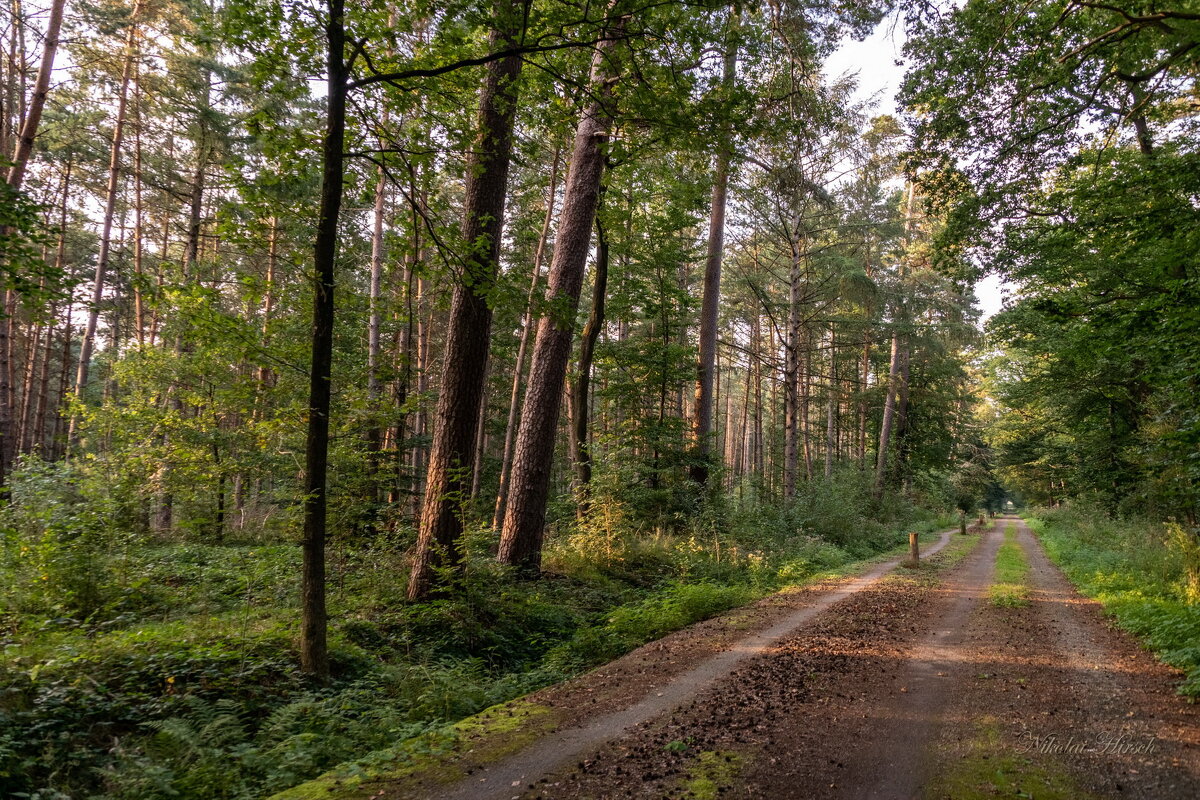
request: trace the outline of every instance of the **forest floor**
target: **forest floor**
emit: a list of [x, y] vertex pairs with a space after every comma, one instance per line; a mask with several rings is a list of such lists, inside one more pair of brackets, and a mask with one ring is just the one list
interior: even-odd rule
[[279, 798], [620, 798], [624, 797], [765, 798], [988, 798], [1200, 797], [1200, 710], [1175, 693], [1179, 674], [1158, 662], [1129, 636], [1107, 625], [1098, 605], [1077, 595], [1019, 519], [1002, 519], [982, 536], [942, 535], [937, 554], [913, 569], [893, 559], [862, 575], [786, 592], [677, 632], [570, 682], [538, 692], [461, 724], [452, 745], [380, 754], [369, 763], [293, 788]]

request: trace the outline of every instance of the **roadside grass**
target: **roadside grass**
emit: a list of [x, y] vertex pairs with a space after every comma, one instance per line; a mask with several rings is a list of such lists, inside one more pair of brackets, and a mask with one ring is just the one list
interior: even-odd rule
[[998, 549], [995, 562], [995, 579], [988, 591], [990, 600], [993, 605], [1005, 607], [1021, 607], [1027, 605], [1029, 588], [1026, 580], [1029, 567], [1027, 557], [1015, 537], [1016, 526], [1010, 522], [1005, 528], [1003, 544]]
[[956, 800], [985, 800], [998, 797], [1036, 798], [1040, 800], [1092, 800], [1094, 796], [1080, 788], [1059, 764], [1038, 763], [1026, 755], [1027, 748], [1020, 741], [1003, 741], [996, 719], [985, 717], [976, 723], [974, 733], [965, 743], [966, 752], [943, 772], [935, 776], [926, 787], [924, 796], [930, 800], [949, 798]]
[[1117, 625], [1136, 635], [1164, 662], [1181, 670], [1185, 675], [1178, 691], [1194, 700], [1200, 697], [1200, 600], [1195, 590], [1198, 569], [1196, 535], [1175, 523], [1162, 524], [1139, 519], [1115, 520], [1097, 510], [1075, 506], [1052, 510], [1039, 510], [1028, 517], [1029, 526], [1038, 535], [1048, 554], [1081, 593], [1098, 600]]

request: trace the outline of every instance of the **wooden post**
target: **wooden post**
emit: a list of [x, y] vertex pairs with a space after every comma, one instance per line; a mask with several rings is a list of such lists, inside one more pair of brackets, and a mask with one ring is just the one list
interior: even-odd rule
[[965, 512], [960, 515], [960, 534], [965, 535], [967, 531], [966, 517]]
[[910, 563], [915, 566], [919, 563], [920, 555], [919, 556], [918, 533], [914, 532], [909, 532]]

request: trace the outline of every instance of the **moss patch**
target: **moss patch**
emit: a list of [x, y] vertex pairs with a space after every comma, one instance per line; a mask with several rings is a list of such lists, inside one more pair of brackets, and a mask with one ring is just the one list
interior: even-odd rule
[[517, 700], [490, 708], [455, 724], [404, 741], [392, 748], [372, 754], [362, 760], [343, 765], [315, 779], [272, 796], [271, 800], [349, 800], [373, 795], [385, 783], [394, 791], [420, 784], [447, 784], [465, 777], [469, 769], [497, 761], [521, 749], [550, 730], [556, 721], [551, 708], [524, 700]]
[[705, 751], [700, 753], [695, 761], [689, 768], [681, 786], [684, 797], [700, 800], [715, 800], [726, 789], [732, 787], [745, 765], [745, 757], [734, 752]]
[[983, 800], [1000, 797], [1036, 798], [1040, 800], [1094, 800], [1094, 795], [1083, 790], [1059, 765], [1051, 763], [1037, 763], [1020, 752], [1015, 743], [1002, 741], [997, 722], [991, 718], [985, 718], [976, 725], [975, 735], [967, 742], [965, 755], [932, 780], [926, 789], [925, 798], [952, 798], [956, 800]]

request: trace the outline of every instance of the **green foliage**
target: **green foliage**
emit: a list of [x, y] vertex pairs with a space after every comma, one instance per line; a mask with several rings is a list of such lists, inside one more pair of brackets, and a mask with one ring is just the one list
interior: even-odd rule
[[[124, 798], [255, 798], [309, 779], [338, 763], [381, 749], [612, 659], [653, 638], [867, 555], [902, 544], [904, 528], [930, 529], [948, 522], [888, 498], [880, 518], [853, 507], [867, 490], [848, 472], [822, 493], [816, 487], [792, 513], [759, 504], [738, 510], [714, 502], [692, 523], [647, 535], [614, 499], [588, 523], [551, 537], [542, 581], [520, 581], [494, 565], [487, 553], [492, 534], [476, 530], [468, 541], [469, 569], [455, 592], [426, 604], [404, 604], [397, 541], [387, 537], [333, 554], [331, 576], [333, 682], [324, 688], [306, 684], [295, 671], [291, 628], [297, 593], [298, 547], [287, 543], [146, 540], [126, 534], [119, 549], [79, 545], [93, 528], [112, 533], [128, 523], [120, 491], [105, 493], [86, 467], [37, 465], [25, 465], [12, 504], [3, 511], [8, 531], [4, 577], [34, 574], [30, 555], [20, 556], [22, 542], [46, 542], [39, 566], [63, 558], [77, 573], [99, 575], [110, 599], [87, 617], [74, 609], [72, 584], [56, 580], [26, 591], [19, 579], [8, 580], [0, 668], [0, 781], [14, 792], [43, 787], [72, 794]], [[88, 492], [97, 502], [84, 504], [74, 492]]]
[[1120, 625], [1143, 639], [1163, 661], [1182, 670], [1185, 676], [1179, 692], [1200, 697], [1200, 606], [1191, 592], [1194, 580], [1196, 532], [1183, 532], [1181, 526], [1157, 524], [1143, 519], [1114, 519], [1095, 509], [1077, 504], [1055, 510], [1040, 510], [1030, 521], [1050, 556], [1084, 594], [1096, 598]]

